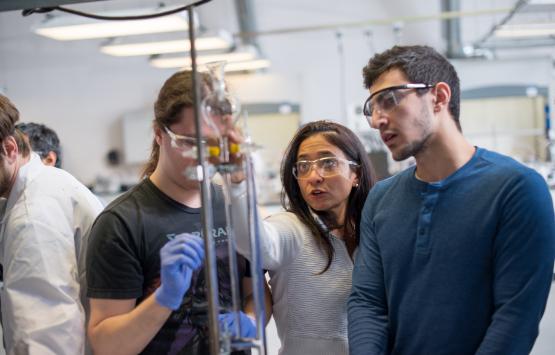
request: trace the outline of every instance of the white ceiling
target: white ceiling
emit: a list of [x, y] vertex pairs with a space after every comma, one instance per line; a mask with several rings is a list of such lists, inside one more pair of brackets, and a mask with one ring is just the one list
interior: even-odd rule
[[[363, 0], [338, 1], [332, 0], [254, 0], [257, 26], [261, 32], [279, 29], [296, 29], [314, 26], [330, 26], [336, 24], [340, 30], [355, 32], [372, 31], [374, 37], [386, 35], [391, 37], [392, 25], [375, 25], [352, 27], [346, 25], [368, 21], [394, 19], [405, 20], [399, 22], [401, 30], [398, 39], [399, 43], [426, 43], [442, 49], [446, 46], [441, 37], [440, 20], [434, 17], [440, 13], [440, 2], [431, 0], [423, 1], [394, 0], [378, 2]], [[112, 58], [102, 54], [97, 50], [102, 40], [93, 40], [69, 42], [59, 42], [36, 35], [29, 30], [44, 19], [46, 15], [38, 14], [23, 18], [18, 11], [0, 13], [0, 70], [21, 69], [37, 65], [60, 66], [71, 66], [84, 61], [89, 65], [118, 65], [122, 58]], [[214, 0], [200, 8], [201, 23], [206, 27], [212, 29], [226, 29], [234, 33], [238, 32], [237, 20], [233, 0]], [[471, 44], [486, 34], [492, 26], [507, 14], [503, 12], [498, 12], [490, 15], [474, 16], [466, 16], [462, 18], [463, 41], [467, 44]], [[70, 7], [84, 11], [95, 12], [152, 6], [153, 1], [141, 0], [118, 0], [78, 4]], [[464, 13], [511, 8], [517, 2], [513, 0], [467, 0], [460, 2]], [[260, 40], [262, 44], [281, 36], [289, 38], [306, 35], [329, 39], [332, 29], [326, 31], [289, 33], [285, 35], [261, 35]], [[144, 70], [148, 67], [145, 58], [128, 58], [124, 60], [126, 66]], [[164, 2], [169, 6], [183, 4], [183, 1], [169, 0]], [[430, 18], [425, 21], [422, 17]]]

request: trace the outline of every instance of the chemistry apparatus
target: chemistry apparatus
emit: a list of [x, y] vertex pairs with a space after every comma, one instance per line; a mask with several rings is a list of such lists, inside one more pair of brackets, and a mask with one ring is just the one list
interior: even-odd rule
[[[239, 101], [227, 90], [225, 80], [225, 62], [207, 63], [208, 74], [200, 74], [196, 82], [205, 82], [199, 79], [200, 75], [208, 75], [211, 87], [202, 89], [206, 92], [200, 106], [200, 113], [204, 122], [216, 134], [216, 140], [197, 139], [197, 148], [183, 152], [183, 157], [196, 157], [201, 165], [187, 170], [185, 174], [202, 182], [209, 180], [216, 172], [221, 176], [225, 205], [226, 226], [228, 237], [229, 268], [232, 299], [232, 309], [222, 309], [218, 301], [217, 268], [215, 251], [212, 252], [213, 257], [206, 260], [207, 280], [212, 287], [208, 294], [214, 307], [209, 307], [209, 319], [216, 321], [220, 311], [231, 312], [235, 318], [234, 329], [219, 329], [217, 322], [215, 328], [210, 324], [211, 344], [216, 338], [218, 345], [217, 354], [228, 354], [232, 351], [251, 349], [256, 349], [260, 355], [266, 355], [265, 323], [264, 280], [259, 250], [257, 204], [252, 158], [251, 153], [260, 148], [246, 135], [244, 142], [229, 142], [228, 132], [237, 126], [241, 110]], [[240, 322], [241, 301], [240, 297], [234, 229], [232, 215], [231, 187], [233, 173], [245, 176], [247, 188], [247, 196], [249, 235], [252, 256], [250, 261], [256, 326], [256, 337], [246, 339], [231, 334], [241, 335]], [[212, 207], [205, 205], [203, 197], [203, 212], [209, 216], [202, 221], [212, 223]], [[209, 238], [205, 238], [206, 248], [214, 249], [214, 244], [209, 233]], [[242, 120], [244, 126], [243, 133], [247, 133], [246, 118]], [[202, 194], [209, 193], [210, 189], [205, 189]], [[211, 224], [207, 230], [212, 229]]]

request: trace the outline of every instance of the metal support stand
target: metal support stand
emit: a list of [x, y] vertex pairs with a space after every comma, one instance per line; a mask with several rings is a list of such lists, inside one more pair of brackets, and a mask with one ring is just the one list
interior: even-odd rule
[[217, 273], [216, 253], [211, 234], [213, 227], [212, 205], [210, 189], [210, 185], [208, 165], [203, 147], [202, 138], [202, 123], [200, 113], [200, 107], [201, 97], [197, 65], [196, 56], [194, 15], [193, 11], [194, 6], [188, 7], [188, 26], [190, 46], [190, 53], [192, 61], [192, 77], [194, 105], [194, 115], [196, 131], [198, 160], [200, 164], [198, 167], [197, 176], [201, 184], [201, 197], [202, 201], [201, 216], [203, 228], [202, 233], [203, 233], [205, 253], [205, 265], [204, 269], [207, 288], [208, 316], [208, 321], [210, 341], [210, 355], [218, 355], [220, 352], [220, 337], [218, 317], [219, 311]]

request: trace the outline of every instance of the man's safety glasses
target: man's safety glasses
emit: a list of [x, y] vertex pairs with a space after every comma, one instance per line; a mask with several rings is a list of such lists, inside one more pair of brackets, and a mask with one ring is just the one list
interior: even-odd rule
[[363, 113], [371, 124], [373, 114], [378, 111], [380, 112], [387, 113], [397, 106], [406, 95], [400, 92], [402, 90], [408, 90], [413, 89], [422, 90], [434, 87], [435, 85], [419, 83], [410, 83], [402, 85], [394, 86], [382, 89], [370, 95], [363, 105]]
[[356, 162], [341, 158], [335, 157], [325, 157], [314, 160], [300, 160], [296, 162], [292, 172], [296, 179], [303, 179], [308, 178], [313, 167], [315, 166], [318, 175], [325, 178], [337, 175], [342, 173], [345, 171], [344, 167], [349, 166], [359, 166]]

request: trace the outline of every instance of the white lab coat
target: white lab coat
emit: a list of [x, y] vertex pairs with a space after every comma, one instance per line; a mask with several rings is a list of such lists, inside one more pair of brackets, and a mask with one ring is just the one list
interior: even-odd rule
[[81, 250], [86, 243], [84, 239], [96, 217], [102, 209], [101, 203], [88, 189], [68, 173], [60, 169], [44, 166], [38, 155], [32, 153], [30, 161], [21, 167], [0, 217], [0, 262], [3, 266], [4, 278], [3, 288], [0, 292], [4, 336], [7, 354], [74, 355], [83, 354], [86, 335], [84, 310], [79, 298], [80, 294], [78, 260], [83, 256]]

